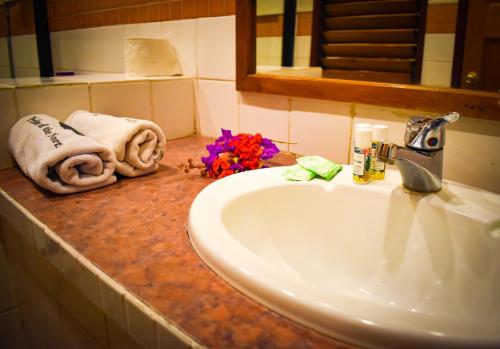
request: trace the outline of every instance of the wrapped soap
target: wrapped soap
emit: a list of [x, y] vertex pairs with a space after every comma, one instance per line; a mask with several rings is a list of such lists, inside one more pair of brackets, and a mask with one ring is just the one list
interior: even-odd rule
[[304, 168], [324, 178], [325, 180], [330, 181], [336, 174], [342, 170], [342, 165], [341, 165], [317, 155], [311, 156], [305, 156], [297, 159], [297, 163]]
[[293, 165], [295, 166], [288, 167], [284, 170], [282, 174], [286, 179], [296, 181], [309, 181], [315, 177], [317, 177], [315, 173], [308, 170], [299, 165]]

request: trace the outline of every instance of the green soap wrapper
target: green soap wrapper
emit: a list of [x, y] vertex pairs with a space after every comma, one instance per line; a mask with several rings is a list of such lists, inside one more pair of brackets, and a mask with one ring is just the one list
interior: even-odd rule
[[315, 173], [308, 170], [299, 165], [295, 165], [285, 169], [282, 174], [286, 179], [296, 181], [308, 181], [316, 177]]
[[297, 159], [297, 163], [305, 169], [311, 171], [329, 181], [339, 172], [342, 170], [342, 165], [341, 165], [317, 155], [311, 156], [305, 156]]

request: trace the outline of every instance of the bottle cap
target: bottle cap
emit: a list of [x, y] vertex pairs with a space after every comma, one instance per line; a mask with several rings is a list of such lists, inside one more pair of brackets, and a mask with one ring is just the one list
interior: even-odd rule
[[369, 123], [356, 123], [355, 126], [355, 128], [371, 128], [371, 124]]
[[373, 125], [372, 128], [373, 133], [372, 135], [373, 141], [377, 141], [386, 142], [388, 137], [388, 125], [378, 124], [377, 125]]
[[364, 127], [366, 128], [356, 128], [355, 131], [355, 136], [354, 145], [359, 148], [363, 149], [372, 147], [371, 146], [372, 140], [372, 128], [368, 128]]

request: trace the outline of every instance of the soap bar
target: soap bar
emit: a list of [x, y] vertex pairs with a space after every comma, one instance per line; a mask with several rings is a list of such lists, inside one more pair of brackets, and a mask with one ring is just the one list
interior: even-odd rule
[[304, 168], [322, 177], [328, 181], [332, 179], [336, 174], [342, 170], [342, 165], [341, 165], [317, 155], [311, 156], [305, 156], [297, 159], [297, 163]]
[[289, 180], [298, 181], [308, 181], [316, 177], [315, 173], [308, 170], [299, 165], [295, 165], [285, 169], [282, 174], [283, 176]]

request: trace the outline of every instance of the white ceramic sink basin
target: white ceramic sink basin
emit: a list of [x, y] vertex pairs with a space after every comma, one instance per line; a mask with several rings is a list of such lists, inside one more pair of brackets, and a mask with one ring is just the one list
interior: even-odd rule
[[385, 348], [430, 347], [500, 348], [500, 195], [445, 181], [442, 190], [436, 194], [422, 194], [410, 193], [402, 188], [399, 172], [389, 170], [385, 180], [362, 186], [351, 183], [351, 166], [347, 166], [332, 181], [290, 182], [281, 177], [282, 167], [253, 171], [231, 176], [215, 182], [204, 189], [192, 204], [189, 220], [189, 234], [195, 249], [207, 264], [231, 284], [249, 296], [280, 313], [325, 334], [364, 346]]

